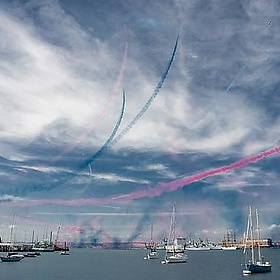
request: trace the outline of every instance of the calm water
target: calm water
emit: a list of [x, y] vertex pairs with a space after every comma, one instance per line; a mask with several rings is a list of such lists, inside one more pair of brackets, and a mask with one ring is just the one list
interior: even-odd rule
[[243, 255], [242, 251], [215, 251], [187, 252], [188, 258], [188, 263], [163, 265], [160, 262], [165, 252], [161, 251], [159, 260], [143, 260], [146, 250], [129, 250], [125, 251], [117, 250], [72, 249], [69, 256], [63, 256], [58, 253], [45, 253], [36, 258], [26, 258], [18, 263], [0, 263], [0, 279], [15, 280], [83, 280], [87, 279], [106, 280], [141, 280], [145, 279], [154, 280], [169, 280], [178, 279], [201, 280], [236, 280], [249, 278], [259, 280], [280, 280], [280, 249], [267, 249], [262, 252], [272, 263], [272, 272], [267, 274], [243, 276], [241, 272], [242, 268], [240, 264], [243, 262]]

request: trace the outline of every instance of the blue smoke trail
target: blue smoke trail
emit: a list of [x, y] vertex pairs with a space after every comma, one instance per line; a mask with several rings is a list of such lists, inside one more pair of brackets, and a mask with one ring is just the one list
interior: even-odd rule
[[101, 156], [106, 149], [108, 149], [111, 144], [113, 139], [117, 132], [121, 123], [124, 113], [126, 101], [125, 92], [123, 89], [123, 99], [121, 113], [117, 122], [110, 136], [104, 144], [94, 155], [89, 158], [80, 166], [79, 170], [81, 170], [85, 168], [99, 157]]
[[116, 81], [108, 101], [95, 119], [93, 123], [88, 128], [88, 129], [78, 136], [74, 142], [69, 145], [62, 151], [52, 159], [52, 163], [57, 161], [63, 156], [64, 156], [74, 149], [79, 144], [83, 141], [84, 141], [87, 136], [92, 132], [95, 126], [101, 119], [104, 114], [105, 114], [108, 107], [111, 103], [120, 89], [121, 84], [123, 80], [124, 73], [126, 66], [127, 62], [128, 50], [128, 43], [126, 42], [123, 56], [120, 70]]
[[88, 166], [98, 158], [108, 149], [114, 144], [115, 144], [130, 130], [143, 115], [148, 109], [156, 97], [162, 87], [171, 67], [175, 57], [178, 46], [179, 36], [177, 36], [174, 48], [171, 57], [161, 78], [154, 90], [152, 95], [148, 100], [144, 106], [140, 111], [134, 118], [123, 130], [114, 140], [115, 133], [116, 134], [121, 122], [123, 116], [125, 103], [125, 93], [123, 90], [123, 106], [121, 114], [118, 122], [117, 122], [115, 127], [111, 135], [102, 147], [92, 156], [85, 161], [78, 169], [79, 170], [85, 169]]
[[238, 73], [233, 80], [230, 85], [226, 88], [225, 93], [227, 93], [233, 86], [236, 81], [243, 72], [244, 72], [245, 68], [244, 66]]
[[122, 131], [114, 140], [115, 135], [117, 132], [122, 120], [124, 112], [125, 102], [125, 93], [123, 90], [123, 105], [121, 114], [119, 119], [112, 133], [108, 139], [102, 147], [92, 156], [85, 161], [78, 169], [80, 171], [86, 168], [87, 167], [104, 153], [107, 149], [114, 144], [116, 144], [140, 119], [148, 109], [158, 94], [164, 83], [170, 70], [176, 54], [178, 46], [179, 36], [179, 34], [176, 39], [174, 48], [170, 59], [167, 64], [166, 68], [160, 80], [154, 90], [153, 93], [144, 106], [140, 111], [134, 118]]
[[150, 106], [158, 94], [164, 83], [174, 60], [176, 53], [178, 45], [179, 38], [179, 34], [176, 39], [175, 45], [170, 59], [162, 76], [160, 80], [154, 90], [152, 95], [148, 100], [144, 106], [140, 111], [134, 118], [122, 131], [113, 141], [111, 144], [114, 144], [118, 142], [125, 134], [129, 132], [129, 131], [144, 114]]
[[112, 141], [118, 130], [122, 120], [124, 114], [126, 101], [125, 92], [123, 89], [123, 96], [121, 113], [117, 122], [110, 136], [104, 144], [94, 155], [89, 158], [84, 162], [73, 172], [67, 174], [58, 179], [55, 183], [51, 184], [45, 183], [33, 186], [31, 190], [29, 189], [31, 188], [25, 188], [23, 191], [22, 189], [20, 195], [24, 195], [24, 194], [32, 191], [36, 191], [41, 190], [39, 191], [48, 190], [48, 191], [56, 187], [62, 185], [72, 179], [78, 176], [79, 173], [95, 160], [102, 155], [102, 154], [108, 147]]
[[[59, 183], [56, 183], [50, 186], [45, 184], [45, 189], [49, 190], [56, 186], [61, 185], [68, 181], [72, 178], [76, 177], [79, 172], [86, 168], [106, 151], [111, 146], [119, 141], [133, 126], [140, 119], [150, 106], [162, 87], [165, 81], [170, 70], [176, 54], [178, 46], [179, 38], [179, 34], [176, 39], [175, 44], [171, 57], [168, 62], [164, 72], [161, 77], [160, 80], [154, 90], [152, 96], [148, 100], [144, 106], [140, 111], [134, 118], [123, 130], [114, 140], [114, 138], [118, 130], [122, 120], [124, 114], [125, 102], [125, 93], [123, 90], [123, 101], [121, 113], [118, 121], [115, 126], [114, 130], [108, 139], [105, 143], [97, 152], [78, 167], [76, 171], [72, 173], [65, 176], [66, 178], [59, 179]], [[33, 187], [33, 191], [39, 190], [43, 190], [44, 188], [42, 185], [38, 186], [38, 185]]]

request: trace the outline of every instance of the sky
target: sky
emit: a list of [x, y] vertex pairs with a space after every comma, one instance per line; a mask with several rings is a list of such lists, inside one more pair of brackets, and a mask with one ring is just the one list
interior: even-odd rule
[[78, 0], [20, 0], [14, 1], [0, 0], [0, 9], [0, 236], [7, 242], [10, 237], [10, 228], [16, 228], [15, 240], [29, 241], [34, 230], [39, 240], [51, 233], [56, 234], [59, 227], [60, 240], [80, 242], [115, 241], [149, 241], [151, 224], [153, 228], [154, 239], [159, 240], [168, 234], [172, 206], [176, 204], [177, 234], [194, 239], [206, 238], [219, 242], [228, 230], [234, 230], [238, 238], [244, 234], [249, 205], [259, 210], [262, 236], [280, 240], [279, 170], [280, 140], [279, 130], [280, 124], [279, 66], [280, 54], [280, 5], [279, 1], [209, 0], [102, 1]]

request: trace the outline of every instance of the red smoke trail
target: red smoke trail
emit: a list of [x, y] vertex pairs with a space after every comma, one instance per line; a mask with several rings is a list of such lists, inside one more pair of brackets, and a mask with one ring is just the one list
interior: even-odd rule
[[63, 156], [71, 151], [80, 143], [93, 131], [94, 127], [99, 120], [103, 117], [107, 109], [111, 103], [114, 97], [120, 90], [124, 74], [125, 69], [127, 62], [128, 47], [128, 43], [126, 42], [123, 56], [121, 66], [118, 77], [115, 84], [114, 88], [110, 96], [110, 98], [108, 102], [107, 102], [102, 110], [91, 125], [91, 126], [86, 129], [81, 135], [76, 138], [74, 142], [67, 147], [58, 155], [54, 157], [53, 156], [52, 162], [56, 162], [57, 161]]
[[132, 193], [124, 197], [117, 197], [113, 200], [120, 200], [118, 201], [128, 200], [128, 201], [143, 197], [154, 197], [162, 195], [165, 192], [169, 192], [174, 191], [185, 186], [195, 182], [200, 181], [208, 177], [224, 173], [247, 165], [258, 161], [264, 158], [269, 157], [280, 152], [280, 146], [271, 149], [263, 152], [240, 160], [229, 165], [227, 165], [217, 168], [208, 170], [204, 172], [191, 176], [187, 178], [178, 179], [168, 183], [159, 183], [155, 188], [148, 190], [144, 190]]
[[220, 174], [245, 166], [263, 159], [264, 158], [269, 157], [280, 152], [280, 146], [263, 152], [240, 160], [229, 165], [226, 165], [219, 168], [211, 169], [207, 171], [194, 175], [188, 178], [179, 179], [167, 184], [161, 183], [158, 192], [160, 189], [163, 193], [164, 190], [169, 191], [173, 191], [179, 188], [197, 181], [203, 180], [205, 178]]
[[268, 150], [260, 153], [259, 154], [244, 158], [231, 164], [227, 165], [217, 168], [212, 169], [199, 173], [186, 178], [179, 179], [168, 183], [159, 183], [155, 186], [157, 187], [137, 191], [127, 194], [115, 196], [100, 198], [78, 199], [74, 200], [56, 199], [25, 200], [17, 200], [9, 202], [1, 202], [4, 207], [10, 206], [13, 207], [17, 206], [19, 207], [34, 206], [46, 204], [56, 204], [66, 206], [71, 206], [76, 207], [88, 205], [101, 205], [123, 203], [129, 202], [133, 200], [145, 197], [157, 197], [161, 195], [166, 192], [171, 192], [176, 190], [185, 186], [212, 176], [225, 173], [232, 170], [254, 163], [263, 159], [274, 155], [280, 152], [280, 146]]

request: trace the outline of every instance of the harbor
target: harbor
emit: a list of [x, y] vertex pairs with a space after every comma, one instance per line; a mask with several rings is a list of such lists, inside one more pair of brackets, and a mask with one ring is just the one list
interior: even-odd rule
[[[132, 279], [135, 280], [142, 280], [144, 275], [152, 280], [164, 280], [173, 279], [172, 277], [181, 275], [190, 279], [209, 280], [209, 275], [211, 275], [211, 279], [244, 280], [242, 273], [243, 254], [242, 250], [231, 251], [225, 252], [220, 250], [216, 251], [188, 252], [188, 262], [186, 263], [167, 265], [162, 265], [161, 261], [164, 257], [164, 251], [158, 251], [158, 259], [145, 260], [146, 249], [126, 250], [104, 250], [88, 248], [71, 248], [70, 255], [66, 256], [62, 256], [59, 252], [46, 252], [34, 258], [25, 258], [18, 263], [0, 263], [1, 275], [4, 279], [14, 280], [19, 278], [22, 280], [28, 280], [32, 279], [41, 280], [55, 279], [64, 280], [90, 279], [107, 280], [121, 279], [126, 280]], [[266, 275], [266, 280], [276, 280], [280, 272], [280, 267], [276, 264], [280, 263], [280, 251], [272, 249], [264, 249], [264, 253], [271, 261], [274, 265], [271, 273]], [[203, 269], [200, 268], [203, 263]]]

